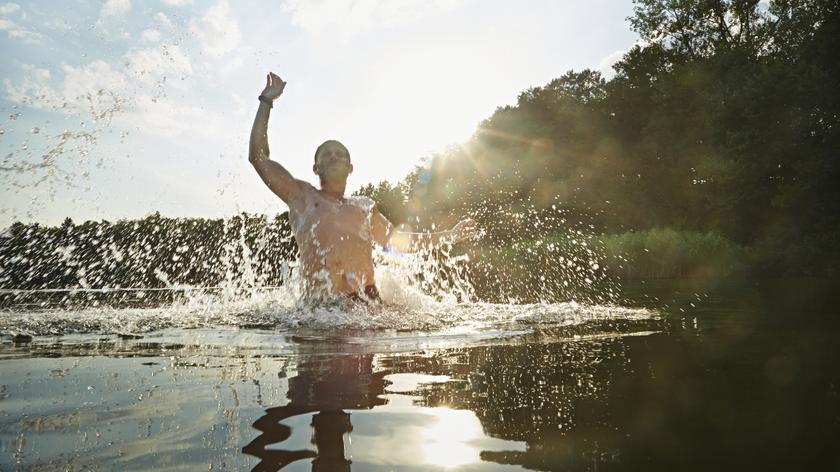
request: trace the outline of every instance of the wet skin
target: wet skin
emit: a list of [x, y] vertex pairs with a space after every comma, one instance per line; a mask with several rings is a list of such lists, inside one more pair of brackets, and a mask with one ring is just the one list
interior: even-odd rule
[[[374, 268], [372, 260], [373, 241], [387, 245], [384, 235], [388, 232], [388, 222], [373, 209], [372, 201], [360, 198], [337, 198], [306, 183], [302, 183], [299, 197], [288, 202], [290, 210], [290, 220], [300, 251], [300, 262], [304, 279], [309, 282], [308, 287], [310, 294], [314, 296], [321, 291], [336, 293], [363, 293], [365, 286], [374, 284]], [[375, 239], [374, 233], [381, 236]]]
[[279, 76], [269, 73], [250, 136], [249, 160], [266, 185], [289, 206], [291, 225], [300, 250], [300, 261], [307, 294], [312, 297], [364, 293], [364, 287], [375, 284], [372, 256], [373, 243], [402, 252], [410, 252], [444, 243], [454, 243], [464, 239], [473, 238], [477, 233], [474, 221], [468, 219], [460, 222], [452, 230], [435, 233], [410, 233], [395, 231], [393, 226], [376, 208], [372, 200], [365, 197], [344, 197], [347, 179], [353, 168], [349, 155], [343, 145], [334, 141], [324, 143], [316, 156], [312, 171], [319, 177], [321, 188], [316, 188], [307, 182], [295, 178], [280, 164], [269, 159], [267, 128], [272, 102], [282, 94], [286, 84]]

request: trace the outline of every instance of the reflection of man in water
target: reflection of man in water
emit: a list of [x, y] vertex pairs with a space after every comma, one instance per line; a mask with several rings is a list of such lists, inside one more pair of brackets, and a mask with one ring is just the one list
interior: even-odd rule
[[[345, 457], [343, 435], [353, 430], [349, 413], [342, 410], [349, 409], [362, 410], [385, 404], [386, 400], [380, 397], [386, 385], [386, 371], [374, 372], [372, 354], [303, 358], [297, 367], [298, 375], [290, 378], [288, 393], [289, 403], [285, 406], [270, 408], [253, 425], [261, 434], [242, 449], [244, 453], [258, 457], [262, 461], [252, 470], [257, 471], [276, 471], [296, 461], [312, 458], [312, 471], [350, 471], [351, 461]], [[317, 453], [308, 449], [300, 450], [286, 450], [281, 443], [290, 437], [292, 430], [281, 422], [289, 417], [314, 413], [311, 424], [313, 430], [312, 443], [317, 447]]]
[[307, 284], [307, 295], [348, 295], [370, 300], [378, 300], [379, 296], [375, 283], [372, 256], [372, 242], [402, 252], [408, 252], [442, 243], [453, 243], [475, 235], [475, 223], [471, 220], [462, 221], [449, 231], [434, 233], [408, 233], [397, 231], [367, 197], [344, 197], [348, 176], [353, 170], [348, 149], [338, 141], [326, 141], [316, 149], [313, 171], [319, 176], [321, 189], [317, 189], [307, 182], [294, 178], [282, 165], [269, 159], [267, 125], [273, 101], [281, 95], [286, 83], [271, 72], [267, 77], [267, 84], [259, 98], [260, 102], [250, 136], [249, 159], [267, 186], [289, 206], [289, 219], [299, 248], [303, 277]]

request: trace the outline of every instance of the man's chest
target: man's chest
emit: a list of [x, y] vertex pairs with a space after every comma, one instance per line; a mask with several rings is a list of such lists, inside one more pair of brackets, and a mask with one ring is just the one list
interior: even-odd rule
[[351, 200], [338, 201], [316, 196], [309, 202], [306, 220], [301, 222], [304, 226], [309, 227], [309, 233], [314, 237], [322, 242], [335, 243], [341, 241], [350, 241], [355, 240], [369, 242], [371, 238], [370, 225], [370, 210]]

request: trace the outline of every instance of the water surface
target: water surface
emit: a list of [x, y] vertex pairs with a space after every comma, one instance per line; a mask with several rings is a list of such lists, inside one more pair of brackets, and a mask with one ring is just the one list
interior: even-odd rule
[[[402, 328], [360, 328], [352, 322], [334, 330], [308, 324], [246, 324], [257, 315], [234, 314], [202, 323], [164, 323], [121, 334], [101, 319], [90, 329], [68, 329], [72, 314], [58, 315], [48, 324], [22, 320], [21, 313], [3, 312], [3, 327], [51, 327], [18, 344], [7, 336], [0, 348], [0, 469], [5, 470], [644, 470], [836, 469], [840, 464], [835, 444], [840, 432], [840, 402], [838, 398], [837, 297], [829, 280], [787, 280], [728, 283], [665, 281], [627, 284], [622, 306], [555, 305], [477, 305], [444, 314], [451, 326], [429, 323]], [[160, 317], [139, 309], [137, 316]], [[58, 326], [65, 334], [49, 335]], [[128, 311], [110, 315], [128, 317]]]

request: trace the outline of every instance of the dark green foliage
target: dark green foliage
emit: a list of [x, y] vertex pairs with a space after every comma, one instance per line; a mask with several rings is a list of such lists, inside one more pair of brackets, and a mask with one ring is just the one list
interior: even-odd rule
[[495, 248], [511, 229], [502, 221], [524, 205], [532, 205], [550, 215], [562, 208], [567, 221], [594, 225], [596, 232], [620, 234], [668, 227], [682, 235], [714, 233], [733, 246], [750, 248], [752, 268], [773, 267], [772, 274], [829, 274], [840, 262], [835, 244], [840, 224], [840, 94], [840, 3], [823, 0], [780, 0], [764, 5], [755, 0], [637, 0], [631, 23], [645, 43], [630, 50], [615, 66], [616, 75], [608, 81], [592, 70], [571, 71], [545, 85], [522, 92], [515, 106], [501, 107], [481, 125], [470, 141], [431, 158], [398, 186], [408, 188], [409, 199], [401, 210], [388, 203], [389, 211], [410, 221], [448, 225], [471, 213], [490, 232], [489, 245]]
[[404, 213], [404, 206], [407, 190], [405, 185], [392, 186], [386, 181], [382, 181], [376, 186], [369, 184], [359, 189], [352, 195], [361, 196], [366, 196], [376, 201], [378, 210], [387, 218], [391, 221], [404, 221], [406, 216]]
[[655, 228], [648, 230], [605, 236], [599, 241], [606, 252], [608, 264], [623, 278], [728, 277], [744, 275], [754, 255], [745, 248], [734, 243], [716, 233], [682, 232], [667, 228]]

